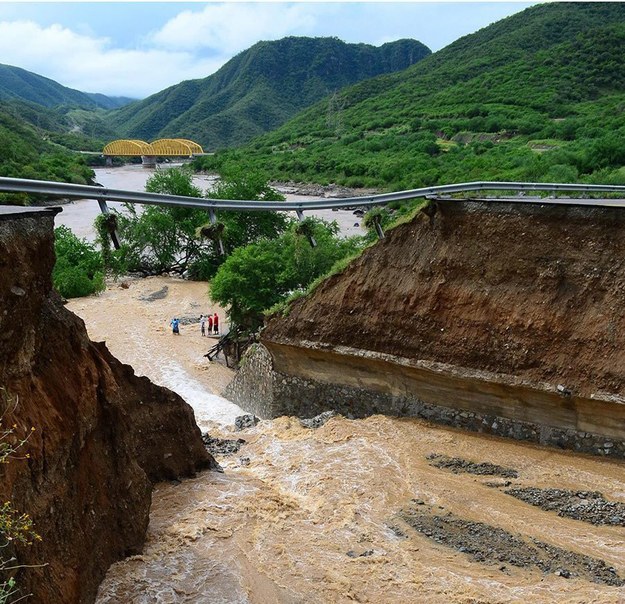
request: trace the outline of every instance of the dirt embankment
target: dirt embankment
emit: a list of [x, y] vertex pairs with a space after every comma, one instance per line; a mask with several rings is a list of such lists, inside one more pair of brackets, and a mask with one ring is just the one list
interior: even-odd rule
[[[136, 377], [131, 367], [115, 360], [104, 345], [91, 342], [80, 319], [65, 309], [50, 281], [54, 261], [51, 211], [42, 211], [36, 214], [18, 217], [0, 216], [0, 383], [3, 388], [4, 426], [15, 425], [15, 438], [34, 431], [14, 459], [1, 469], [0, 497], [31, 516], [43, 540], [17, 550], [19, 563], [44, 565], [19, 571], [18, 583], [23, 593], [32, 593], [33, 603], [91, 602], [109, 564], [128, 554], [141, 550], [147, 526], [153, 482], [190, 475], [214, 462], [204, 447], [190, 407], [177, 394], [154, 385], [146, 378]], [[6, 405], [7, 400], [18, 402], [15, 408]]]
[[392, 230], [382, 242], [371, 248], [343, 272], [326, 281], [309, 298], [296, 301], [287, 317], [272, 320], [263, 334], [264, 342], [297, 345], [304, 341], [321, 348], [343, 346], [512, 376], [535, 383], [559, 384], [580, 397], [600, 392], [625, 395], [625, 211], [618, 209], [442, 201], [430, 206], [411, 222]]

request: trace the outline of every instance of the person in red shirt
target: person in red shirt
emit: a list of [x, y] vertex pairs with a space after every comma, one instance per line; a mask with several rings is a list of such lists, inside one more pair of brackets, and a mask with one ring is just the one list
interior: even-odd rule
[[219, 319], [217, 314], [215, 311], [213, 318], [213, 322], [214, 334], [219, 334]]
[[212, 328], [213, 322], [212, 316], [209, 314], [207, 317], [207, 335], [210, 336], [212, 332]]

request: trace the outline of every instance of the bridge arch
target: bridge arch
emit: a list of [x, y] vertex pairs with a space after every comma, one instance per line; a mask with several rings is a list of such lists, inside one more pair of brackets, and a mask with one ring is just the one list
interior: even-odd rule
[[151, 155], [151, 148], [150, 144], [144, 141], [135, 139], [120, 139], [111, 142], [104, 147], [103, 151], [103, 155], [108, 156], [136, 156]]
[[202, 147], [198, 144], [190, 140], [177, 138], [173, 139], [166, 138], [157, 140], [151, 143], [152, 152], [151, 155], [160, 156], [190, 156], [199, 153], [203, 153]]
[[121, 139], [110, 142], [103, 148], [103, 155], [108, 156], [133, 156], [154, 157], [158, 156], [165, 157], [189, 157], [196, 154], [203, 154], [203, 148], [197, 143], [188, 139], [172, 138], [165, 138], [157, 140], [152, 143], [148, 143], [144, 141], [135, 139]]

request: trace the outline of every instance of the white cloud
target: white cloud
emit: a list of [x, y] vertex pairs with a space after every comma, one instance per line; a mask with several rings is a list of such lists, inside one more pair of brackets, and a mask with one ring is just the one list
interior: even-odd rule
[[260, 40], [275, 40], [292, 34], [303, 35], [312, 32], [317, 22], [313, 13], [323, 13], [326, 9], [321, 5], [287, 5], [278, 3], [268, 4], [264, 3], [246, 4], [228, 4], [208, 5], [200, 11], [185, 11], [170, 20], [159, 30], [148, 37], [156, 45], [166, 49], [187, 50], [211, 49], [222, 55], [231, 55], [247, 48]]
[[31, 21], [2, 21], [0, 25], [0, 55], [3, 63], [20, 67], [52, 79], [66, 86], [88, 92], [99, 92], [104, 94], [143, 97], [186, 79], [205, 77], [219, 68], [229, 58], [224, 56], [207, 59], [198, 58], [191, 53], [180, 50], [152, 49], [125, 49], [113, 48], [110, 38], [82, 35], [59, 25], [43, 27]]
[[211, 4], [198, 11], [187, 10], [179, 13], [158, 30], [142, 37], [138, 31], [135, 38], [141, 40], [134, 48], [120, 48], [111, 38], [92, 34], [88, 25], [75, 23], [73, 29], [57, 24], [44, 26], [32, 20], [0, 20], [0, 62], [17, 66], [52, 79], [66, 86], [83, 91], [142, 98], [184, 80], [205, 77], [215, 72], [236, 53], [245, 49], [262, 39], [278, 39], [291, 34], [305, 35], [313, 30], [317, 19], [312, 14], [322, 14], [330, 9], [315, 5], [258, 4]]

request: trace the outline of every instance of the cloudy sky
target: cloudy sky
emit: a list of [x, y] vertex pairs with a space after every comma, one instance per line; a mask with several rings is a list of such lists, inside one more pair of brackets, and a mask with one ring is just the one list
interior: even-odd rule
[[236, 54], [261, 40], [273, 40], [288, 36], [335, 36], [347, 42], [363, 42], [376, 45], [401, 38], [414, 38], [436, 51], [462, 36], [524, 9], [534, 3], [508, 2], [273, 2], [186, 3], [182, 2], [38, 2], [0, 3], [0, 63], [21, 67], [82, 91], [142, 98], [186, 79], [207, 77]]

